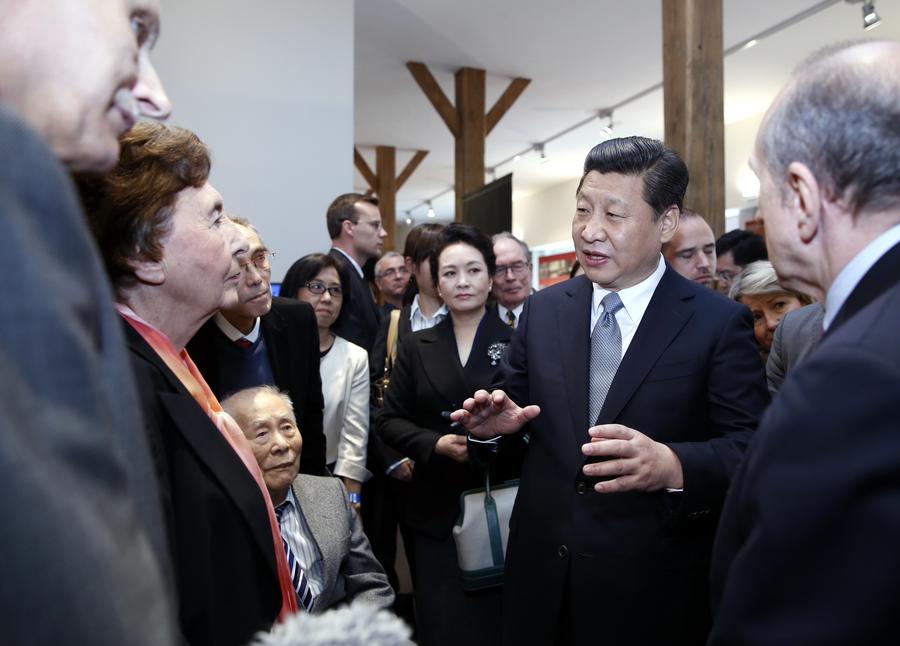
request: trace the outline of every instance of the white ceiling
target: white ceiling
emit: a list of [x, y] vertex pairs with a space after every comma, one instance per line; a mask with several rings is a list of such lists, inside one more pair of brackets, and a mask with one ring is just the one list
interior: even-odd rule
[[[661, 4], [658, 0], [357, 0], [355, 23], [355, 143], [374, 169], [374, 145], [396, 145], [398, 174], [416, 148], [431, 151], [397, 196], [397, 217], [400, 222], [409, 208], [417, 221], [425, 218], [423, 202], [451, 188], [454, 175], [454, 139], [405, 67], [407, 60], [426, 63], [450, 100], [454, 101], [454, 72], [463, 65], [487, 70], [487, 105], [488, 109], [514, 76], [530, 78], [533, 82], [486, 139], [487, 168], [662, 80]], [[884, 24], [869, 32], [862, 32], [861, 5], [838, 0], [813, 15], [725, 59], [725, 126], [763, 112], [796, 64], [824, 44], [865, 37], [900, 39], [900, 0], [875, 0]], [[605, 136], [600, 128], [606, 123], [596, 120], [546, 145], [548, 163], [540, 164], [534, 152], [497, 169], [497, 177], [513, 171], [515, 198], [577, 176], [587, 150]], [[726, 49], [814, 6], [828, 4], [811, 0], [724, 0], [724, 43]], [[663, 139], [663, 91], [658, 90], [614, 112], [615, 136], [638, 134]], [[452, 190], [432, 202], [439, 219], [453, 219], [454, 199]], [[354, 185], [363, 190], [367, 185], [357, 171]]]

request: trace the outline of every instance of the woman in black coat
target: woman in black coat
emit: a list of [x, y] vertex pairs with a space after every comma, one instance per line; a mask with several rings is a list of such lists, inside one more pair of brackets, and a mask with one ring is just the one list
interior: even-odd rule
[[[415, 534], [416, 563], [415, 584], [418, 638], [424, 646], [443, 644], [499, 644], [501, 588], [470, 592], [463, 591], [451, 529], [460, 514], [459, 496], [463, 491], [484, 486], [484, 468], [473, 463], [464, 432], [452, 426], [448, 415], [476, 390], [489, 387], [499, 376], [500, 362], [513, 330], [486, 311], [485, 302], [491, 290], [495, 261], [490, 240], [471, 226], [453, 223], [444, 230], [436, 253], [432, 258], [432, 274], [451, 315], [435, 327], [412, 334], [401, 344], [377, 427], [382, 440], [416, 462], [409, 493], [407, 522]], [[506, 441], [490, 467], [491, 482], [495, 484], [518, 476], [522, 454], [517, 440]]]

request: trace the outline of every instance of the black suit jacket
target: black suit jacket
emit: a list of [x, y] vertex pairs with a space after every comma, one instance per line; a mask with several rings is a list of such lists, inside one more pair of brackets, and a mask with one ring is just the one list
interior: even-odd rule
[[[505, 361], [503, 387], [518, 404], [540, 404], [542, 412], [530, 425], [531, 440], [524, 463], [517, 501], [511, 520], [504, 594], [504, 643], [552, 643], [562, 621], [570, 626], [575, 644], [595, 644], [599, 634], [609, 644], [696, 644], [704, 641], [709, 623], [707, 575], [712, 539], [721, 502], [768, 396], [748, 309], [682, 277], [667, 267], [615, 376], [598, 421], [627, 425], [670, 447], [682, 462], [684, 494], [646, 493], [597, 494], [582, 473], [581, 445], [589, 440], [588, 397], [589, 342], [592, 283], [583, 275], [530, 296]], [[564, 606], [572, 614], [559, 616]]]
[[[260, 329], [265, 341], [276, 386], [291, 396], [303, 440], [300, 467], [300, 472], [315, 475], [325, 475], [325, 439], [323, 431], [323, 400], [320, 368], [318, 328], [313, 310], [308, 304], [293, 299], [274, 297], [270, 312], [260, 318]], [[223, 397], [223, 382], [216, 346], [216, 338], [225, 336], [210, 318], [187, 345], [188, 352], [216, 396]]]
[[896, 644], [900, 638], [900, 615], [897, 611], [899, 571], [896, 552], [900, 534], [900, 396], [900, 273], [884, 273], [885, 268], [897, 262], [898, 247], [894, 247], [860, 282], [814, 351], [789, 375], [761, 423], [759, 431], [729, 493], [716, 542], [712, 572], [716, 618], [710, 641], [714, 644]]
[[124, 328], [151, 443], [157, 450], [155, 461], [163, 491], [163, 507], [171, 545], [179, 603], [179, 621], [183, 637], [190, 644], [246, 644], [256, 631], [268, 629], [276, 618], [282, 603], [273, 540], [263, 496], [258, 486], [239, 457], [189, 393], [156, 353], [132, 327], [125, 322]]
[[[486, 313], [482, 319], [466, 365], [460, 364], [451, 317], [431, 328], [414, 333], [405, 339], [400, 348], [383, 408], [378, 418], [378, 432], [384, 442], [415, 461], [416, 465], [409, 492], [407, 522], [414, 529], [438, 539], [447, 538], [459, 514], [459, 495], [463, 490], [484, 486], [484, 470], [470, 463], [461, 464], [434, 452], [435, 444], [441, 436], [452, 432], [448, 412], [457, 409], [476, 389], [488, 387], [500, 374], [500, 355], [510, 341], [511, 329]], [[491, 466], [492, 483], [518, 477], [521, 455], [521, 444], [508, 443]]]
[[370, 352], [373, 347], [382, 317], [374, 300], [371, 290], [367, 281], [359, 275], [355, 268], [342, 252], [332, 248], [328, 254], [340, 259], [346, 265], [350, 275], [351, 289], [349, 308], [347, 312], [333, 329], [338, 335]]

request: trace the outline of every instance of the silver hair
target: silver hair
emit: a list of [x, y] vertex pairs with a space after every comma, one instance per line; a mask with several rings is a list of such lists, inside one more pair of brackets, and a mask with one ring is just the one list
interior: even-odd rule
[[728, 297], [739, 302], [743, 296], [757, 296], [775, 294], [786, 294], [796, 296], [804, 305], [812, 302], [808, 295], [785, 288], [780, 283], [776, 272], [772, 263], [766, 260], [752, 262], [745, 266], [732, 285]]
[[379, 258], [375, 265], [374, 270], [376, 277], [381, 273], [381, 267], [383, 266], [383, 262], [394, 257], [399, 257], [402, 261], [404, 258], [403, 254], [396, 251], [388, 251]]
[[519, 244], [524, 254], [526, 263], [531, 263], [531, 254], [530, 249], [526, 243], [518, 238], [508, 231], [503, 231], [492, 236], [491, 240], [492, 244], [496, 244], [499, 240], [506, 239], [510, 239]]
[[262, 385], [241, 390], [229, 396], [221, 402], [223, 410], [237, 420], [238, 415], [238, 411], [242, 408], [246, 401], [252, 400], [257, 394], [267, 393], [275, 396], [281, 399], [286, 405], [290, 411], [292, 416], [295, 416], [294, 406], [290, 397], [288, 394], [271, 385]]
[[411, 630], [403, 621], [389, 611], [361, 601], [356, 601], [348, 605], [316, 615], [304, 612], [293, 614], [282, 623], [275, 626], [270, 633], [258, 633], [250, 646], [415, 646], [411, 639]]
[[784, 201], [789, 195], [787, 168], [794, 161], [807, 166], [831, 198], [844, 200], [849, 211], [855, 216], [865, 212], [882, 212], [900, 207], [900, 105], [900, 75], [884, 54], [876, 53], [879, 59], [876, 64], [853, 53], [862, 48], [891, 47], [900, 52], [899, 44], [888, 41], [867, 41], [841, 44], [820, 50], [796, 69], [790, 82], [760, 129], [758, 151]]

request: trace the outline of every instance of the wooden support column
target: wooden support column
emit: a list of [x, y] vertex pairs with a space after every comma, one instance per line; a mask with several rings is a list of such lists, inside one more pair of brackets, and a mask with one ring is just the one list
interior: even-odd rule
[[680, 154], [687, 164], [691, 176], [684, 206], [694, 209], [708, 221], [717, 237], [724, 233], [725, 186], [724, 151], [723, 49], [723, 23], [722, 0], [661, 0], [663, 23], [663, 65], [665, 144]]
[[456, 202], [455, 221], [462, 221], [462, 198], [468, 193], [482, 187], [485, 182], [485, 139], [530, 83], [530, 79], [515, 78], [489, 111], [485, 113], [485, 70], [473, 68], [460, 68], [455, 75], [456, 105], [450, 102], [426, 66], [418, 62], [408, 62], [407, 68], [455, 138], [455, 185]]
[[371, 189], [378, 194], [380, 202], [379, 208], [383, 225], [387, 233], [384, 246], [384, 251], [395, 250], [396, 242], [396, 193], [409, 178], [429, 152], [421, 150], [416, 151], [401, 173], [396, 176], [396, 148], [392, 146], [376, 146], [376, 172], [372, 171], [358, 149], [354, 148], [354, 161], [355, 165]]

